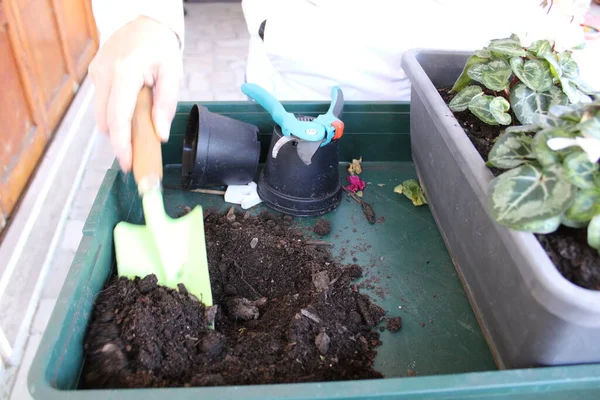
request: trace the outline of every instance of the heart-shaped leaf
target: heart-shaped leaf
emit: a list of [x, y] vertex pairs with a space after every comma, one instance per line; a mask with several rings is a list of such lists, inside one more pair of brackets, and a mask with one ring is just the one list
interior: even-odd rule
[[476, 96], [480, 95], [484, 92], [481, 87], [476, 85], [470, 85], [461, 90], [449, 103], [449, 107], [452, 111], [456, 112], [465, 111], [468, 107], [470, 101]]
[[517, 125], [508, 127], [503, 131], [506, 133], [525, 133], [536, 132], [543, 128], [539, 125], [541, 124], [529, 124], [525, 125]]
[[563, 214], [561, 218], [561, 223], [566, 226], [572, 228], [577, 229], [582, 228], [588, 225], [588, 221], [580, 222], [582, 221], [574, 221], [567, 218], [565, 214]]
[[467, 60], [465, 65], [461, 74], [456, 81], [451, 90], [451, 92], [458, 92], [468, 86], [472, 78], [467, 74], [473, 66], [487, 61], [486, 58], [479, 57], [475, 55], [471, 55]]
[[475, 65], [468, 71], [468, 75], [474, 80], [483, 84], [489, 89], [495, 91], [501, 91], [507, 89], [510, 82], [510, 78], [512, 74], [512, 70], [508, 62], [502, 59], [497, 59], [492, 61]]
[[494, 144], [488, 156], [488, 165], [508, 169], [514, 168], [522, 164], [528, 160], [534, 158], [531, 147], [532, 142], [532, 138], [521, 133], [503, 133]]
[[577, 151], [566, 156], [563, 162], [565, 179], [566, 179], [571, 183], [581, 189], [595, 188], [594, 175], [599, 169], [598, 164], [590, 162], [586, 153], [582, 151]]
[[575, 128], [585, 135], [591, 136], [600, 139], [600, 118], [596, 117], [597, 118], [591, 118], [577, 124]]
[[488, 49], [493, 52], [508, 56], [526, 56], [527, 52], [523, 48], [518, 37], [512, 36], [509, 38], [501, 39], [497, 39], [491, 40], [487, 48]]
[[562, 75], [570, 79], [574, 79], [578, 78], [579, 74], [579, 68], [576, 62], [572, 58], [570, 52], [564, 51], [558, 55], [558, 61], [562, 71]]
[[512, 109], [520, 123], [525, 124], [535, 123], [535, 113], [545, 114], [551, 105], [557, 104], [557, 102], [563, 101], [561, 96], [555, 92], [561, 90], [553, 86], [549, 92], [537, 92], [531, 89], [523, 83], [518, 83], [513, 89], [510, 94], [510, 102]]
[[[498, 125], [499, 123], [492, 112], [491, 108], [492, 106], [492, 102], [496, 97], [485, 95], [481, 95], [473, 98], [469, 104], [468, 109], [475, 115], [484, 122], [489, 125]], [[493, 112], [498, 113], [497, 109]], [[499, 107], [497, 105], [493, 107]]]
[[559, 79], [562, 75], [562, 70], [559, 64], [558, 58], [554, 53], [550, 52], [541, 55], [542, 58], [548, 62], [550, 70], [554, 78]]
[[530, 232], [540, 234], [548, 234], [553, 232], [557, 230], [561, 224], [562, 220], [561, 215], [551, 218], [538, 221], [535, 221], [520, 225], [515, 226], [513, 229], [524, 232]]
[[552, 47], [549, 41], [547, 40], [536, 40], [526, 49], [528, 50], [536, 56], [539, 57], [543, 58], [543, 56], [552, 52]]
[[498, 124], [505, 125], [510, 125], [512, 121], [512, 116], [506, 112], [510, 109], [510, 104], [505, 98], [497, 96], [493, 99], [490, 104], [490, 111], [492, 115]]
[[587, 240], [589, 245], [593, 248], [600, 250], [600, 215], [596, 215], [591, 219], [587, 229]]
[[520, 57], [512, 57], [510, 63], [512, 70], [519, 79], [532, 90], [543, 92], [550, 90], [553, 84], [552, 77], [548, 64], [539, 60], [529, 60], [524, 63]]
[[571, 138], [575, 136], [561, 129], [545, 129], [538, 132], [534, 137], [532, 143], [532, 150], [538, 162], [543, 166], [548, 166], [562, 162], [561, 161], [561, 156], [560, 152], [550, 149], [547, 144], [548, 140], [555, 137], [564, 137]]
[[488, 59], [493, 57], [491, 52], [489, 49], [485, 49], [485, 48], [483, 49], [474, 51], [474, 55], [475, 55], [478, 57]]
[[503, 173], [491, 181], [488, 190], [488, 209], [494, 220], [505, 226], [513, 228], [559, 216], [569, 208], [575, 198], [576, 188], [561, 177], [561, 169], [554, 166], [544, 169], [531, 164], [525, 164]]
[[586, 222], [591, 220], [596, 215], [600, 213], [600, 192], [595, 188], [593, 189], [587, 189], [578, 191], [572, 204], [565, 212], [565, 217], [571, 221], [576, 222]]
[[566, 94], [570, 102], [574, 104], [583, 103], [587, 103], [591, 102], [591, 98], [584, 93], [580, 90], [578, 88], [570, 79], [565, 77], [561, 77], [560, 80], [563, 92]]

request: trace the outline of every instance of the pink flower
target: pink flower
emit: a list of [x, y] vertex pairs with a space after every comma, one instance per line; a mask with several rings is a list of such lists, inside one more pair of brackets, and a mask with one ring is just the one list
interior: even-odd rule
[[347, 180], [349, 181], [350, 185], [346, 186], [345, 189], [350, 192], [355, 193], [360, 190], [363, 190], [365, 187], [365, 182], [357, 175], [349, 175], [351, 176], [347, 176]]

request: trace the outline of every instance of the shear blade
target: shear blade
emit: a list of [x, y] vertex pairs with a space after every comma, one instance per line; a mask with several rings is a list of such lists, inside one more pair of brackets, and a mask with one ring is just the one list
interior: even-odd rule
[[278, 153], [282, 146], [289, 142], [293, 140], [290, 136], [282, 136], [275, 144], [273, 147], [272, 152], [272, 158], [277, 158]]
[[297, 153], [300, 158], [306, 165], [310, 165], [312, 161], [313, 156], [319, 148], [322, 142], [323, 141], [307, 141], [303, 140], [298, 142], [297, 149]]

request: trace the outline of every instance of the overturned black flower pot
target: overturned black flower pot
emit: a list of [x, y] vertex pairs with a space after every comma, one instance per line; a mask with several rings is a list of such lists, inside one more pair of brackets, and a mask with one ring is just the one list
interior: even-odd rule
[[260, 153], [260, 144], [258, 140], [258, 128], [251, 124], [210, 112], [206, 107], [194, 105], [189, 114], [183, 146], [182, 167], [182, 182], [185, 189], [213, 186], [244, 185], [252, 181], [255, 177], [258, 166]]
[[[298, 217], [305, 217], [322, 215], [332, 211], [340, 204], [342, 196], [342, 187], [340, 183], [338, 166], [339, 162], [339, 140], [334, 140], [325, 146], [319, 148], [313, 156], [311, 164], [306, 166], [297, 153], [296, 142], [293, 141], [281, 146], [275, 159], [272, 154], [273, 148], [279, 139], [283, 136], [280, 127], [276, 124], [272, 137], [264, 168], [260, 175], [257, 188], [259, 196], [268, 207], [280, 212]], [[300, 118], [312, 119], [312, 117], [297, 116]]]

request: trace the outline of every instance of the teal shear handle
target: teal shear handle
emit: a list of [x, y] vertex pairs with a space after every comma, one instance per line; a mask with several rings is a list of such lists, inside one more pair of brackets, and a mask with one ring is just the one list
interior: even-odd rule
[[273, 119], [280, 127], [284, 136], [293, 136], [306, 141], [323, 141], [322, 146], [328, 143], [337, 136], [341, 136], [341, 132], [338, 134], [336, 130], [336, 124], [338, 129], [341, 125], [343, 131], [343, 125], [337, 117], [343, 107], [343, 96], [341, 90], [337, 87], [332, 88], [332, 103], [327, 113], [318, 117], [312, 121], [300, 121], [291, 113], [287, 112], [281, 103], [273, 96], [263, 88], [255, 84], [244, 83], [241, 88], [242, 92], [257, 102], [270, 114]]
[[331, 96], [331, 104], [326, 114], [320, 115], [313, 121], [318, 123], [324, 126], [326, 130], [326, 136], [322, 146], [327, 145], [330, 141], [339, 139], [343, 134], [344, 126], [343, 122], [338, 118], [343, 110], [344, 102], [343, 94], [339, 86], [332, 87]]

